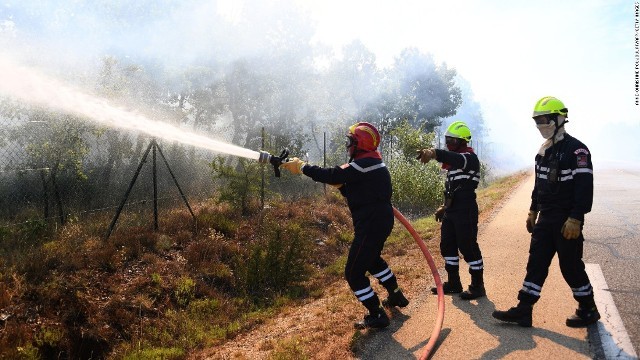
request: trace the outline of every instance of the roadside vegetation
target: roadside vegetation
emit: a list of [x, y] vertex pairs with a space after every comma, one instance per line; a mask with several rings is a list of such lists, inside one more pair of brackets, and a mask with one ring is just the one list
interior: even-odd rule
[[[62, 100], [52, 93], [50, 107], [13, 97], [0, 96], [0, 346], [0, 359], [185, 359], [201, 349], [225, 345], [279, 314], [325, 296], [329, 285], [341, 283], [345, 258], [352, 236], [351, 219], [343, 198], [332, 188], [286, 174], [276, 180], [269, 169], [250, 159], [227, 156], [215, 158], [210, 152], [160, 138], [151, 140], [148, 134], [114, 128], [86, 117], [57, 111]], [[118, 53], [103, 53], [86, 64], [59, 68], [47, 62], [58, 79], [103, 100], [111, 108], [122, 109], [246, 149], [263, 150], [276, 155], [286, 148], [295, 156], [331, 166], [346, 163], [344, 142], [347, 128], [356, 121], [369, 121], [380, 130], [382, 155], [391, 173], [394, 189], [392, 204], [413, 220], [425, 239], [437, 237], [437, 225], [429, 215], [442, 201], [443, 179], [438, 163], [422, 164], [414, 158], [416, 149], [441, 146], [444, 130], [452, 121], [463, 120], [471, 128], [476, 149], [490, 150], [482, 112], [469, 84], [444, 62], [436, 62], [434, 55], [414, 48], [403, 49], [388, 67], [380, 67], [373, 52], [358, 40], [344, 46], [342, 56], [317, 67], [327, 50], [312, 41], [312, 23], [305, 14], [291, 14], [276, 32], [265, 31], [254, 41], [262, 45], [250, 54], [236, 54], [237, 44], [225, 45], [239, 29], [217, 14], [208, 20], [222, 31], [212, 35], [215, 53], [182, 66]], [[275, 359], [302, 359], [318, 352], [303, 338], [287, 338], [275, 344], [265, 344]], [[406, 254], [410, 240], [399, 230], [394, 231], [386, 251], [391, 257]], [[104, 234], [123, 193], [131, 191], [126, 208], [110, 238]], [[351, 351], [341, 340], [347, 332], [320, 333], [317, 344]], [[505, 181], [480, 204], [489, 208], [497, 203], [513, 183]], [[160, 201], [159, 231], [149, 225], [149, 204]], [[333, 307], [335, 315], [355, 304], [347, 292]], [[16, 14], [14, 35], [25, 33], [32, 21]], [[136, 19], [106, 11], [118, 19], [118, 27], [138, 26]], [[193, 216], [182, 204], [184, 197], [175, 195], [178, 182], [190, 200]], [[151, 11], [167, 8], [153, 2], [134, 6]], [[261, 23], [268, 9], [261, 9], [249, 23]], [[491, 164], [490, 151], [480, 158]]]
[[[20, 359], [73, 358], [182, 359], [195, 350], [219, 345], [284, 310], [311, 298], [322, 297], [325, 286], [341, 279], [344, 260], [352, 235], [351, 220], [343, 200], [336, 191], [330, 190], [327, 195], [271, 202], [266, 209], [244, 214], [241, 207], [232, 206], [226, 201], [207, 201], [194, 206], [198, 227], [194, 229], [188, 212], [179, 208], [161, 220], [161, 232], [154, 232], [146, 225], [117, 232], [106, 241], [90, 226], [70, 221], [60, 230], [53, 231], [43, 223], [26, 223], [24, 227], [0, 229], [0, 358]], [[523, 176], [519, 174], [495, 182], [478, 193], [482, 211], [488, 211], [499, 202]], [[391, 254], [405, 252], [410, 239], [396, 228], [385, 250]], [[426, 240], [437, 236], [437, 225], [430, 216], [415, 219], [414, 224]], [[303, 350], [305, 345], [292, 340], [280, 345], [283, 353]], [[429, 242], [433, 253], [437, 254], [436, 242]]]

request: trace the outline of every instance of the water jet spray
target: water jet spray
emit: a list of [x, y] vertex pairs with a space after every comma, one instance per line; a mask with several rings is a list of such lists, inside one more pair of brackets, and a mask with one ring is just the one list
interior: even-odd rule
[[174, 141], [218, 152], [250, 159], [259, 160], [259, 152], [210, 138], [161, 121], [155, 121], [135, 112], [129, 111], [109, 103], [106, 99], [91, 95], [32, 69], [20, 65], [0, 54], [0, 97], [5, 96], [21, 100], [29, 104], [38, 105], [66, 113], [75, 114], [105, 126], [136, 131], [152, 136], [153, 138]]

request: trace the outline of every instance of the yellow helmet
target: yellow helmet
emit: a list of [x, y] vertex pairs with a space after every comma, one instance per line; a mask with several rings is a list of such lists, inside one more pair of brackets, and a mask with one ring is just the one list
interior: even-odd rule
[[566, 117], [568, 113], [568, 110], [563, 103], [558, 98], [547, 96], [542, 98], [535, 104], [532, 117], [542, 116], [540, 115], [556, 114], [561, 115]]
[[448, 127], [445, 136], [450, 137], [462, 139], [467, 142], [471, 142], [471, 131], [465, 123], [461, 121], [455, 121]]

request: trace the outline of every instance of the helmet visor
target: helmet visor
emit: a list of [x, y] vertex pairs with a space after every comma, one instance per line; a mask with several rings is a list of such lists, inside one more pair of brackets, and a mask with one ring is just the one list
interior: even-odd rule
[[355, 145], [356, 145], [356, 141], [353, 136], [347, 134], [345, 144], [346, 148], [349, 148]]
[[547, 115], [540, 115], [533, 117], [534, 121], [535, 121], [536, 125], [546, 125], [550, 123], [554, 120], [554, 117]]
[[445, 136], [445, 141], [446, 145], [456, 145], [462, 140], [457, 138], [449, 136]]

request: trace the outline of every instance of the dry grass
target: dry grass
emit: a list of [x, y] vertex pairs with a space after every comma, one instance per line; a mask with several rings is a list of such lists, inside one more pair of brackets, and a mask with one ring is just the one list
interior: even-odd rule
[[[366, 311], [354, 298], [345, 281], [339, 278], [320, 289], [320, 296], [303, 300], [282, 308], [278, 314], [248, 332], [242, 333], [233, 339], [217, 346], [191, 353], [189, 359], [238, 359], [303, 359], [310, 358], [320, 360], [355, 359], [359, 348], [366, 346], [368, 332], [353, 330], [353, 322], [359, 320]], [[425, 264], [421, 252], [416, 250], [412, 239], [398, 221], [386, 245], [383, 255], [397, 276], [401, 287], [410, 299], [424, 290]], [[478, 200], [481, 211], [481, 222], [487, 219], [496, 207], [527, 176], [523, 172], [497, 180], [486, 188], [478, 190]], [[439, 224], [430, 216], [416, 219], [411, 223], [425, 242], [439, 267], [443, 266], [439, 251]], [[375, 283], [371, 283], [380, 295], [386, 292]], [[287, 357], [289, 353], [297, 355], [293, 357]]]
[[[263, 211], [246, 217], [228, 205], [210, 202], [194, 205], [198, 226], [195, 230], [186, 210], [176, 210], [161, 218], [161, 232], [152, 232], [146, 218], [138, 225], [129, 219], [130, 227], [121, 226], [107, 242], [97, 233], [95, 224], [71, 223], [55, 234], [40, 225], [17, 232], [0, 259], [0, 358], [58, 358], [205, 359], [349, 359], [366, 343], [366, 332], [353, 331], [352, 324], [365, 313], [342, 278], [342, 270], [352, 234], [351, 219], [343, 200], [331, 191], [326, 198], [302, 199], [294, 203], [276, 202]], [[385, 255], [409, 298], [424, 286], [424, 260], [399, 222], [385, 248]], [[480, 191], [478, 199], [483, 219], [525, 175], [517, 174]], [[427, 243], [432, 254], [438, 254], [438, 225], [431, 216], [414, 220], [413, 225]], [[267, 265], [282, 272], [289, 266], [300, 267], [293, 273], [299, 280], [291, 283], [274, 283], [258, 271]], [[276, 263], [265, 261], [264, 254], [298, 250], [301, 262]], [[258, 281], [253, 289], [246, 284], [251, 275]], [[257, 265], [255, 274], [249, 274], [252, 261]], [[285, 271], [281, 282], [289, 276]]]
[[[161, 232], [152, 232], [146, 218], [138, 225], [129, 228], [122, 226], [107, 241], [95, 234], [94, 227], [71, 223], [58, 232], [42, 237], [44, 230], [16, 232], [14, 243], [21, 244], [21, 248], [7, 247], [0, 248], [0, 352], [0, 358], [184, 358], [189, 351], [222, 343], [265, 321], [300, 298], [306, 298], [333, 275], [313, 276], [314, 281], [306, 283], [299, 281], [333, 262], [344, 250], [345, 244], [336, 240], [352, 225], [345, 205], [332, 200], [310, 199], [298, 201], [294, 207], [289, 203], [272, 203], [268, 209], [245, 217], [226, 204], [206, 203], [194, 205], [199, 227], [194, 231], [192, 219], [186, 210], [173, 211], [161, 219]], [[279, 257], [280, 263], [264, 261], [251, 271], [251, 260], [263, 259], [262, 248], [268, 251], [266, 260]], [[280, 282], [269, 281], [272, 277], [259, 274], [275, 270], [281, 271]], [[281, 253], [303, 254], [301, 249], [311, 249], [304, 255], [289, 259]], [[309, 240], [300, 239], [300, 229], [304, 228]], [[264, 284], [268, 287], [251, 292]], [[294, 342], [283, 347], [290, 349]]]

